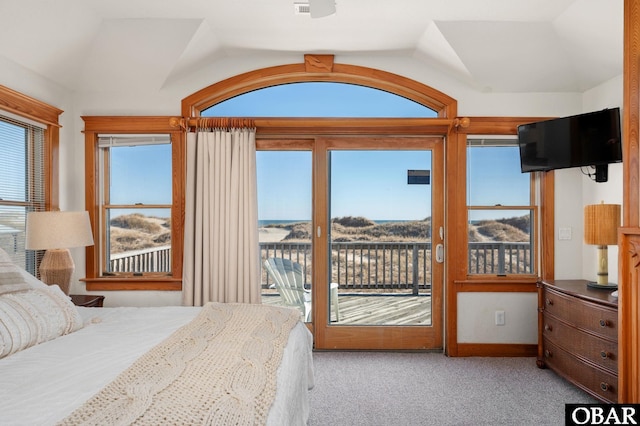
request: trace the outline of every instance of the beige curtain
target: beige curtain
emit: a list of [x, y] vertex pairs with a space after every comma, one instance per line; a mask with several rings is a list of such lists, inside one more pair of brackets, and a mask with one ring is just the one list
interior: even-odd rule
[[187, 133], [186, 193], [183, 280], [183, 304], [189, 306], [201, 306], [210, 301], [223, 302], [260, 303], [261, 299], [257, 212], [255, 128], [226, 128]]

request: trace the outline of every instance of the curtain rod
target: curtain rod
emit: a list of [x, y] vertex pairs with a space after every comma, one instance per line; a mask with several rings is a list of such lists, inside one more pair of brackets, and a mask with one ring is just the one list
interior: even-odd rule
[[187, 118], [181, 117], [171, 117], [169, 121], [170, 126], [174, 127], [178, 127], [185, 130], [192, 128], [256, 128], [254, 120], [246, 118], [224, 117], [191, 117]]
[[[267, 118], [258, 118], [212, 117], [171, 117], [169, 121], [170, 127], [178, 127], [184, 130], [202, 128], [256, 128], [258, 124], [267, 126], [274, 120]], [[458, 117], [454, 118], [427, 118], [423, 119], [417, 118], [408, 118], [403, 121], [418, 121], [420, 123], [415, 126], [423, 126], [427, 121], [432, 125], [440, 125], [450, 128], [465, 128], [469, 127], [471, 121], [469, 117]], [[359, 126], [362, 125], [352, 121], [368, 120], [369, 119], [345, 118], [337, 118], [332, 127], [344, 129], [346, 127]], [[308, 127], [317, 127], [318, 121], [325, 119], [307, 118], [284, 118], [290, 124], [294, 123], [298, 124], [302, 123]], [[397, 118], [383, 119], [377, 119], [376, 127], [395, 126]]]

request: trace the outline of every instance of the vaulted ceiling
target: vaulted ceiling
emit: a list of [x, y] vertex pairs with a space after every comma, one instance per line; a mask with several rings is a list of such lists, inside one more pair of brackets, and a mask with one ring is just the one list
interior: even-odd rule
[[621, 74], [623, 66], [623, 0], [336, 0], [337, 12], [333, 15], [317, 19], [295, 13], [293, 0], [0, 0], [0, 55], [73, 91], [128, 90], [158, 90], [219, 61], [237, 56], [318, 53], [344, 54], [370, 56], [378, 55], [408, 57], [423, 62], [425, 66], [445, 73], [478, 90], [496, 92], [582, 92]]

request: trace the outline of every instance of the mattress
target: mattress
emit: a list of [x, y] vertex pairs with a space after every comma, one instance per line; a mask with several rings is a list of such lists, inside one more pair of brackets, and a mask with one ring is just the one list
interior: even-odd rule
[[[51, 425], [63, 419], [116, 377], [139, 357], [196, 316], [200, 307], [133, 307], [106, 308], [78, 308], [85, 325], [82, 329], [0, 359], [0, 425]], [[308, 392], [313, 386], [312, 335], [301, 321], [294, 327], [288, 340], [278, 372], [276, 396], [268, 415], [267, 425], [305, 425], [309, 415]]]

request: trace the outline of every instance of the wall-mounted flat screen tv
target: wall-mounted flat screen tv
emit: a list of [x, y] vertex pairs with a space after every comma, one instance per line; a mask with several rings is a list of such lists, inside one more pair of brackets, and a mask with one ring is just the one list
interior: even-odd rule
[[[578, 115], [526, 124], [518, 126], [518, 141], [520, 150], [521, 168], [522, 172], [546, 171], [557, 169], [588, 166], [602, 166], [622, 161], [622, 149], [620, 123], [620, 108], [612, 108]], [[606, 181], [606, 166], [604, 170]]]

